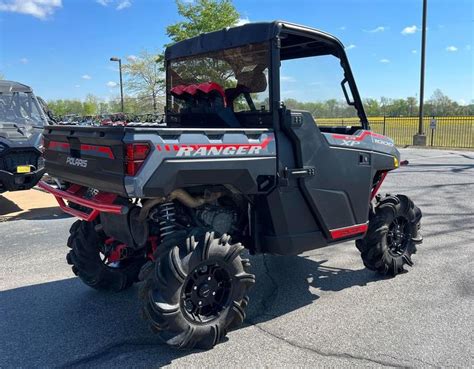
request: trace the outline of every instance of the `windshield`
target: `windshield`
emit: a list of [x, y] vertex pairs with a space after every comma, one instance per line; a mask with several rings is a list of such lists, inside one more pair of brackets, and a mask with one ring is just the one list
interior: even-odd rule
[[45, 117], [38, 103], [31, 92], [14, 92], [10, 93], [0, 93], [0, 123], [14, 123], [20, 126], [44, 126], [45, 122]]
[[269, 112], [269, 103], [268, 68], [269, 62], [269, 43], [263, 44], [251, 44], [240, 47], [234, 48], [172, 60], [168, 65], [168, 75], [167, 92], [168, 112], [175, 113], [196, 113], [203, 112], [214, 113], [220, 110], [226, 109], [235, 113], [244, 112]]

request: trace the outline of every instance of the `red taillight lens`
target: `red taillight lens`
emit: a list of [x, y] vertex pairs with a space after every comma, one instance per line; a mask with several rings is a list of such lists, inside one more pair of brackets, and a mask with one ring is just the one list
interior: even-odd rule
[[140, 168], [150, 152], [150, 145], [147, 143], [135, 143], [131, 144], [126, 144], [125, 151], [125, 171], [127, 175], [131, 176], [135, 176], [138, 172]]

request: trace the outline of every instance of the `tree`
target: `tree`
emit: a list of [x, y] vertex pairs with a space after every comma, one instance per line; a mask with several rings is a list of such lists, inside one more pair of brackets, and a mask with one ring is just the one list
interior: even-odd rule
[[83, 110], [82, 114], [88, 116], [97, 114], [99, 102], [97, 98], [89, 93], [86, 98], [83, 104]]
[[235, 25], [239, 21], [240, 15], [230, 0], [197, 0], [194, 2], [180, 0], [176, 0], [178, 12], [185, 20], [178, 22], [167, 27], [166, 32], [173, 43], [181, 41], [204, 33], [218, 30]]
[[163, 55], [157, 55], [151, 54], [147, 51], [142, 51], [137, 59], [132, 60], [127, 64], [123, 66], [123, 70], [127, 77], [125, 84], [127, 89], [141, 98], [147, 103], [151, 102], [154, 112], [157, 112], [158, 100], [158, 96], [164, 91], [165, 85], [165, 77], [163, 63], [164, 59]]
[[[193, 3], [177, 0], [178, 13], [186, 20], [178, 22], [167, 27], [167, 34], [173, 43], [207, 32], [218, 30], [230, 26], [235, 25], [239, 19], [239, 14], [230, 0], [197, 0]], [[125, 86], [128, 91], [136, 95], [138, 99], [139, 106], [134, 105], [135, 113], [147, 111], [150, 105], [155, 113], [160, 105], [164, 106], [163, 93], [165, 89], [165, 80], [164, 57], [164, 53], [153, 54], [146, 51], [142, 51], [138, 58], [130, 61], [122, 67], [126, 77]], [[128, 106], [133, 102], [130, 100]], [[127, 107], [127, 112], [130, 112]]]
[[459, 105], [447, 96], [443, 94], [443, 93], [440, 89], [436, 89], [428, 102], [433, 106], [433, 111], [428, 115], [442, 115], [442, 116], [451, 114], [456, 113], [459, 109]]
[[408, 105], [409, 111], [408, 115], [411, 116], [416, 116], [414, 115], [418, 114], [418, 102], [416, 98], [417, 97], [408, 97], [407, 96], [406, 101]]
[[381, 111], [379, 103], [376, 99], [370, 98], [366, 98], [363, 102], [366, 114], [369, 116], [379, 116], [381, 113]]

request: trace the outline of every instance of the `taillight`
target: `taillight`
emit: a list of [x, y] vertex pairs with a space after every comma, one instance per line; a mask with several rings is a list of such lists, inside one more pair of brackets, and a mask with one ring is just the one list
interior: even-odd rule
[[135, 143], [131, 144], [125, 144], [125, 171], [126, 175], [131, 176], [135, 176], [146, 159], [150, 152], [150, 145], [147, 143]]

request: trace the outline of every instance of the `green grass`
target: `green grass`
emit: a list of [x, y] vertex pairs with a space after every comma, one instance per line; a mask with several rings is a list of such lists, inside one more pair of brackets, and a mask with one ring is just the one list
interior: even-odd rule
[[[474, 116], [460, 116], [458, 117], [435, 117], [437, 123], [434, 132], [430, 129], [430, 125], [431, 117], [425, 117], [423, 123], [424, 131], [427, 136], [427, 142], [428, 146], [440, 147], [463, 148], [474, 148]], [[412, 145], [413, 141], [413, 135], [417, 133], [418, 129], [418, 117], [386, 117], [384, 125], [384, 117], [370, 117], [369, 122], [373, 131], [391, 137], [398, 146]], [[358, 118], [316, 118], [317, 125], [353, 125], [358, 123]]]

